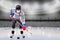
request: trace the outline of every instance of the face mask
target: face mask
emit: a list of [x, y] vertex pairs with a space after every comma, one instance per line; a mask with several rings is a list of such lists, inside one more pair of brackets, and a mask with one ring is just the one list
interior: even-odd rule
[[17, 10], [17, 13], [20, 13], [20, 10]]

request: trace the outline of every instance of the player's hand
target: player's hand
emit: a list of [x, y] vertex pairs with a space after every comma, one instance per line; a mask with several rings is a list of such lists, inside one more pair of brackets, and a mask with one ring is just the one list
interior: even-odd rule
[[22, 29], [25, 30], [26, 30], [26, 24], [22, 24]]
[[9, 16], [10, 19], [13, 19], [13, 16]]

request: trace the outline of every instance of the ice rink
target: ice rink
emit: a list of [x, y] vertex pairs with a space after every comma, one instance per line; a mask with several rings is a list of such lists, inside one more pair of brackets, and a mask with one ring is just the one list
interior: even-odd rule
[[[56, 40], [60, 40], [60, 28], [54, 27], [32, 27], [31, 33], [33, 34], [31, 35], [28, 34], [30, 33], [25, 32], [26, 34], [25, 35], [26, 37], [24, 39], [21, 37], [21, 35], [16, 34], [19, 33], [19, 29], [17, 28], [14, 30], [16, 31], [15, 36], [11, 39], [10, 36], [11, 32], [10, 34], [11, 28], [12, 27], [0, 27], [0, 40]], [[17, 35], [18, 36], [20, 36], [20, 39], [17, 39]]]

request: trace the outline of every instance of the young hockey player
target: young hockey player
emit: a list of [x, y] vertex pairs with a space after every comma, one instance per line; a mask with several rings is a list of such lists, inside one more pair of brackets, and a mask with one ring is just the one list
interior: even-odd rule
[[[10, 32], [13, 34], [9, 37], [12, 38], [15, 32], [14, 28], [15, 30], [15, 25], [18, 21], [19, 27], [21, 29], [26, 30], [25, 17], [24, 13], [21, 9], [21, 6], [19, 5], [15, 5], [17, 6], [13, 9], [11, 9], [9, 18], [12, 20], [12, 29], [14, 29]], [[21, 34], [23, 34], [23, 31], [20, 31]], [[25, 37], [24, 35], [23, 38]]]

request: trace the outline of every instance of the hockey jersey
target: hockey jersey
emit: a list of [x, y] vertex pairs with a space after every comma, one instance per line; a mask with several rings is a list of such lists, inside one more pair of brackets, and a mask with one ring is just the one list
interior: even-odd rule
[[11, 17], [12, 15], [14, 19], [20, 18], [21, 23], [25, 25], [25, 16], [23, 11], [22, 11], [19, 13], [16, 12], [16, 9], [11, 9], [10, 14]]

